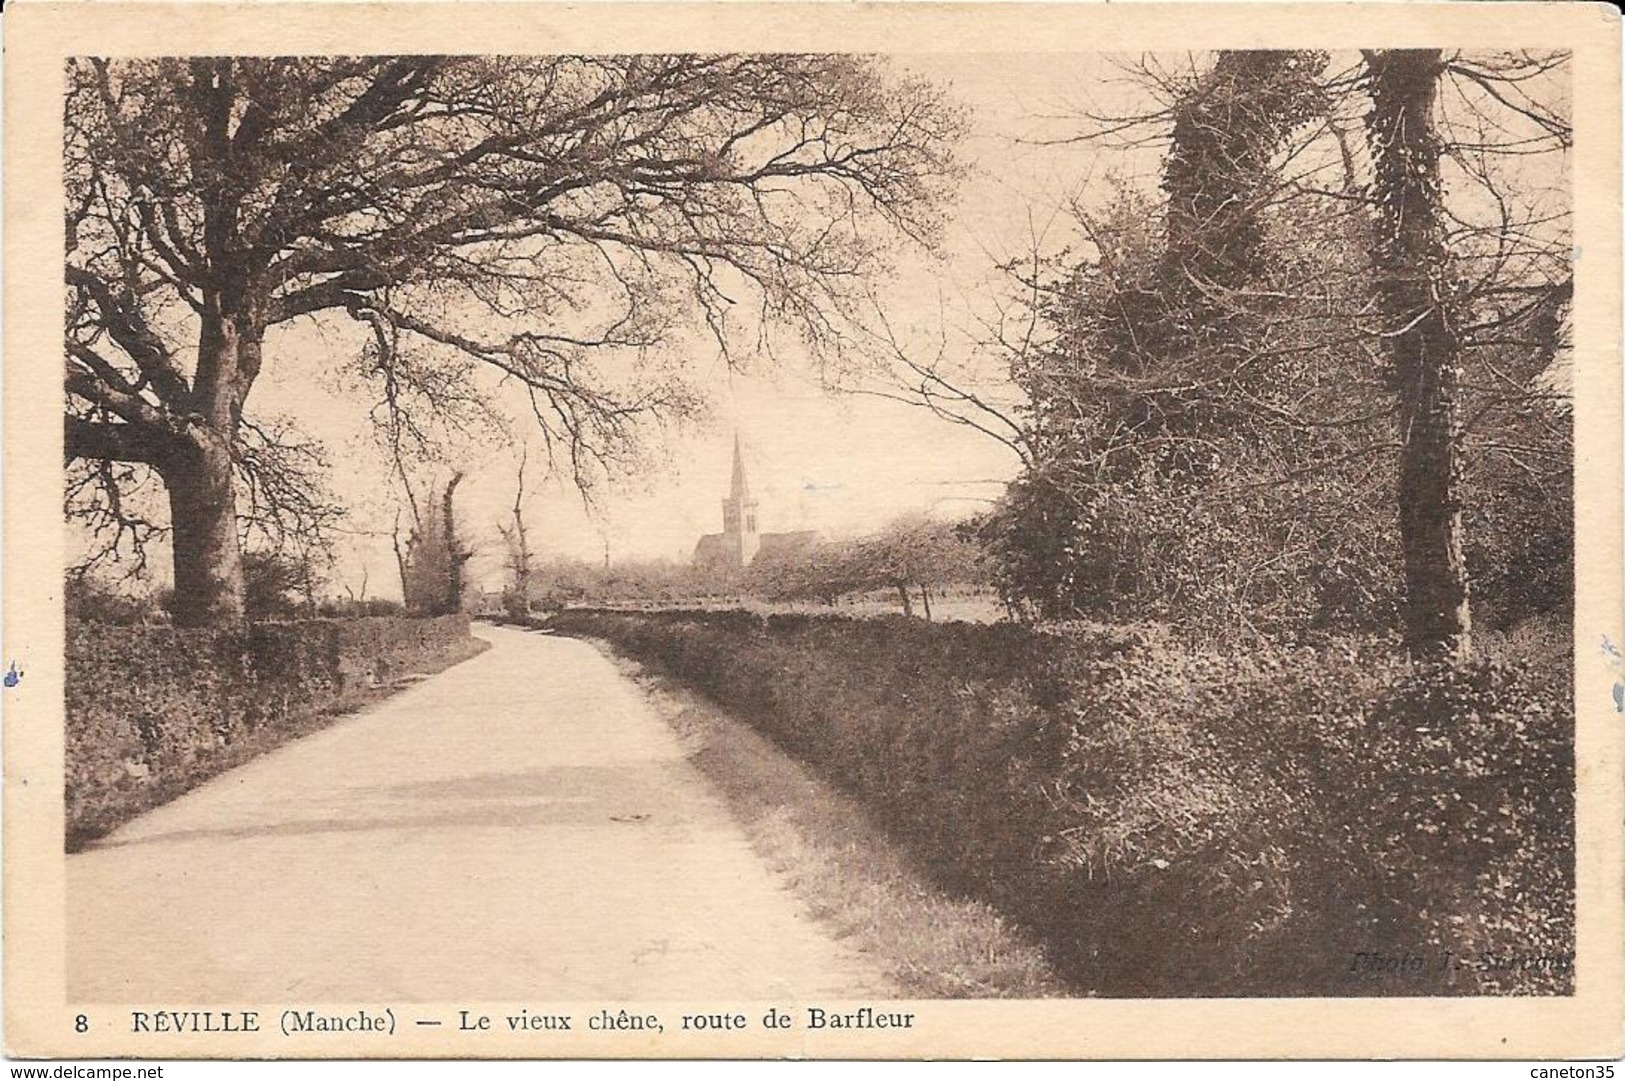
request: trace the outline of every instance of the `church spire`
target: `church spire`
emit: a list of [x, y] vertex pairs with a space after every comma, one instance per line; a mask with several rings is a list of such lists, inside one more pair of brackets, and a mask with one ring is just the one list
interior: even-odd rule
[[731, 493], [730, 498], [737, 502], [742, 502], [747, 499], [749, 494], [738, 434], [736, 431], [734, 443]]
[[757, 501], [750, 495], [739, 437], [736, 431], [735, 435], [731, 491], [730, 496], [723, 501], [724, 534], [737, 546], [737, 567], [749, 566], [759, 547], [757, 516]]

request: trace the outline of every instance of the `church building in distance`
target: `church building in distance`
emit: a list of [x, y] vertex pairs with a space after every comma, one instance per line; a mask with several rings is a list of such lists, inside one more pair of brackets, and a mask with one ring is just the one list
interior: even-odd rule
[[820, 542], [819, 533], [809, 530], [772, 533], [760, 533], [758, 521], [758, 502], [750, 493], [737, 433], [734, 442], [732, 477], [730, 495], [723, 500], [723, 532], [701, 536], [694, 552], [693, 563], [697, 568], [709, 570], [743, 570], [758, 558], [782, 557], [814, 547]]

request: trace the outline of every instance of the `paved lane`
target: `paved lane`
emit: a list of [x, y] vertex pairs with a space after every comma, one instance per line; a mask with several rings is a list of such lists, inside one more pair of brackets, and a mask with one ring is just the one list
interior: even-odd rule
[[123, 827], [68, 861], [68, 987], [71, 1002], [403, 1001], [728, 998], [780, 1000], [885, 995], [889, 988], [867, 960], [830, 939], [761, 861], [638, 690], [590, 645], [508, 628], [481, 628], [494, 648], [365, 712], [245, 765]]

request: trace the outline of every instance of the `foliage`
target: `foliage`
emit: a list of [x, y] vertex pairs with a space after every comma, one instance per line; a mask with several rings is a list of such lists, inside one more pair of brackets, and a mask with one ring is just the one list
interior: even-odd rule
[[1211, 68], [1182, 88], [1171, 108], [1169, 147], [1162, 185], [1169, 198], [1165, 270], [1176, 288], [1205, 293], [1213, 287], [1237, 289], [1260, 277], [1276, 257], [1256, 208], [1271, 199], [1278, 176], [1274, 162], [1296, 129], [1327, 110], [1321, 77], [1330, 59], [1324, 52], [1232, 50], [1220, 53]]
[[[1362, 63], [1338, 71], [1325, 54], [1225, 52], [1184, 76], [1145, 63], [1134, 72], [1161, 104], [1129, 117], [1091, 117], [1084, 139], [1168, 140], [1157, 196], [1125, 188], [1112, 203], [1076, 213], [1083, 248], [1008, 266], [1027, 316], [1000, 346], [1027, 404], [1020, 413], [1023, 469], [979, 532], [1008, 605], [1031, 618], [1151, 618], [1254, 641], [1329, 629], [1373, 631], [1397, 626], [1408, 593], [1399, 511], [1427, 500], [1401, 492], [1400, 450], [1418, 426], [1401, 423], [1388, 344], [1415, 313], [1377, 288], [1379, 265], [1413, 273], [1412, 262], [1385, 257], [1382, 133], [1365, 156], [1349, 140], [1369, 77]], [[1447, 302], [1460, 332], [1460, 429], [1444, 438], [1462, 457], [1457, 499], [1467, 508], [1467, 567], [1483, 584], [1501, 626], [1566, 603], [1572, 570], [1570, 427], [1560, 378], [1567, 347], [1567, 191], [1542, 184], [1567, 142], [1560, 110], [1536, 99], [1559, 97], [1563, 56], [1445, 54], [1440, 61], [1443, 175], [1466, 192], [1443, 204], [1440, 221], [1451, 245]], [[1523, 149], [1538, 157], [1512, 172], [1499, 159]], [[1530, 115], [1505, 115], [1504, 100], [1516, 100]]]
[[66, 647], [65, 809], [69, 847], [75, 847], [266, 749], [325, 724], [317, 715], [352, 702], [394, 671], [449, 660], [471, 644], [466, 616], [449, 616], [436, 620], [370, 619], [259, 624], [226, 629], [110, 625], [69, 620]]
[[462, 610], [464, 567], [476, 552], [463, 538], [455, 510], [455, 493], [464, 475], [457, 471], [446, 481], [432, 490], [430, 499], [421, 504], [413, 500], [414, 523], [403, 545], [397, 532], [394, 540], [405, 605], [408, 610], [419, 615], [444, 615]]
[[[1560, 986], [1570, 974], [1519, 971], [1521, 965], [1542, 958], [1569, 957], [1573, 951], [1575, 762], [1570, 680], [1562, 677], [1542, 688], [1518, 668], [1486, 663], [1459, 665], [1421, 664], [1395, 682], [1358, 726], [1336, 743], [1337, 763], [1352, 783], [1330, 795], [1343, 804], [1332, 813], [1362, 825], [1361, 865], [1388, 868], [1387, 893], [1373, 900], [1371, 918], [1399, 930], [1433, 957], [1452, 950], [1477, 968], [1475, 981], [1483, 991], [1505, 993]], [[1403, 785], [1377, 774], [1401, 769], [1440, 784]], [[1440, 896], [1460, 897], [1471, 905], [1446, 913], [1428, 908]]]
[[[619, 560], [601, 566], [564, 558], [532, 558], [530, 565], [531, 601], [542, 610], [556, 610], [575, 605], [636, 604], [658, 608], [702, 601], [727, 603], [812, 601], [829, 605], [848, 595], [878, 591], [900, 592], [929, 604], [929, 597], [949, 587], [980, 584], [987, 577], [971, 523], [940, 522], [921, 516], [903, 516], [871, 535], [849, 540], [821, 541], [761, 551], [744, 572], [722, 566], [699, 567], [662, 560]], [[515, 596], [508, 614], [523, 616]]]
[[1154, 286], [1166, 265], [1162, 241], [1147, 227], [1158, 215], [1141, 200], [1126, 197], [1090, 225], [1101, 255], [1050, 285], [1043, 311], [1056, 336], [1043, 353], [1018, 360], [1013, 373], [1030, 397], [1031, 462], [985, 522], [980, 538], [995, 560], [997, 583], [1010, 601], [1036, 618], [1160, 618], [1211, 630], [1302, 628], [1332, 622], [1351, 630], [1380, 624], [1390, 613], [1396, 580], [1388, 441], [1377, 373], [1370, 365], [1347, 364], [1346, 333], [1321, 320], [1339, 284], [1360, 272], [1349, 260], [1349, 236], [1317, 228], [1313, 219], [1284, 213], [1270, 221], [1271, 234], [1318, 268], [1322, 292], [1283, 299], [1305, 271], [1297, 262], [1274, 263], [1257, 289], [1272, 294], [1268, 308], [1232, 303], [1231, 333], [1267, 315], [1277, 340], [1242, 339], [1252, 352], [1225, 354], [1171, 334], [1152, 346], [1156, 326], [1188, 326], [1198, 315], [1189, 302]]
[[158, 598], [148, 593], [139, 593], [120, 588], [92, 574], [70, 574], [65, 579], [65, 609], [68, 620], [119, 625], [162, 622], [168, 617]]
[[303, 559], [285, 552], [250, 550], [243, 555], [244, 599], [245, 616], [250, 620], [287, 619], [310, 614], [318, 582], [317, 574], [308, 557]]
[[[1425, 666], [1409, 661], [1394, 641], [1341, 638], [1285, 652], [1190, 652], [1148, 629], [1076, 625], [1049, 633], [1002, 625], [685, 612], [632, 615], [578, 610], [551, 618], [552, 629], [600, 637], [695, 684], [858, 797], [946, 885], [985, 897], [1035, 932], [1080, 991], [1117, 996], [1223, 995], [1565, 993], [1573, 989], [1573, 722], [1571, 685], [1491, 663]], [[1418, 970], [1380, 971], [1360, 955], [1424, 958]]]
[[320, 618], [329, 619], [352, 619], [379, 616], [400, 616], [405, 614], [405, 607], [399, 602], [384, 598], [329, 598], [319, 603], [317, 613]]
[[[245, 551], [243, 560], [245, 616], [254, 621], [294, 619], [312, 614], [314, 595], [322, 580], [310, 553], [261, 549]], [[169, 622], [175, 606], [174, 591], [142, 592], [129, 582], [111, 583], [96, 574], [69, 574], [67, 578], [66, 609], [69, 620], [124, 625]], [[375, 610], [362, 613], [351, 611], [345, 614], [386, 614]]]
[[896, 518], [874, 534], [850, 540], [823, 543], [774, 556], [764, 553], [753, 561], [742, 585], [751, 595], [771, 600], [814, 600], [830, 604], [843, 595], [883, 590], [896, 591], [902, 600], [905, 613], [912, 613], [912, 594], [917, 591], [928, 609], [931, 591], [950, 586], [979, 583], [984, 577], [972, 524], [937, 521], [919, 514]]
[[[536, 556], [531, 564], [529, 600], [534, 607], [545, 610], [555, 610], [577, 604], [640, 603], [667, 603], [696, 597], [718, 587], [716, 579], [691, 567], [662, 560], [619, 560], [607, 565], [597, 565], [565, 557], [544, 558]], [[525, 612], [510, 610], [509, 615], [522, 616]], [[518, 609], [518, 597], [513, 597], [513, 608]]]

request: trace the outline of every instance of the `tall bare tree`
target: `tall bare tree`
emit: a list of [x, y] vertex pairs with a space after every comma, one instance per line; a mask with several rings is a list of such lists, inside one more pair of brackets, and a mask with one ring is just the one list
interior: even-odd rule
[[546, 439], [579, 481], [635, 448], [640, 421], [688, 406], [682, 384], [643, 362], [680, 326], [703, 324], [726, 346], [738, 303], [751, 301], [766, 325], [789, 325], [822, 351], [842, 348], [842, 319], [892, 237], [929, 240], [960, 120], [929, 85], [891, 77], [875, 60], [844, 56], [676, 56], [196, 58], [70, 61], [66, 104], [67, 272], [65, 457], [85, 465], [79, 491], [106, 508], [131, 481], [156, 474], [167, 492], [181, 622], [234, 621], [243, 612], [237, 476], [251, 392], [265, 365], [282, 363], [275, 330], [297, 320], [333, 316], [359, 321], [372, 338], [359, 364], [396, 450], [422, 438], [430, 416], [483, 402], [479, 371], [522, 388]]
[[523, 450], [517, 470], [515, 496], [509, 522], [498, 527], [506, 549], [506, 567], [509, 577], [505, 591], [504, 603], [512, 615], [522, 615], [528, 612], [531, 589], [534, 558], [524, 513], [525, 473], [529, 452]]

